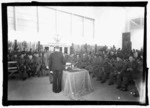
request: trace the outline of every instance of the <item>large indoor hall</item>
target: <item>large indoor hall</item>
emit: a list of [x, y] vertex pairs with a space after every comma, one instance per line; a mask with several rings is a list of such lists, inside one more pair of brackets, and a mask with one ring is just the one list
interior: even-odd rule
[[144, 7], [125, 7], [106, 6], [108, 7], [100, 6], [7, 6], [8, 41], [8, 52], [7, 56], [8, 60], [8, 79], [7, 100], [25, 100], [68, 101], [92, 101], [133, 102], [146, 103], [146, 90], [145, 77], [143, 72], [144, 26]]

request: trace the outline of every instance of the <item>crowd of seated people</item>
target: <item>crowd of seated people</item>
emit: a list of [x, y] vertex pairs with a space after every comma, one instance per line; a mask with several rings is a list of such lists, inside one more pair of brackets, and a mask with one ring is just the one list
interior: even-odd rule
[[[133, 84], [134, 86], [132, 95], [136, 97], [140, 96], [139, 95], [139, 90], [138, 90], [140, 82], [142, 82], [143, 70], [143, 51], [141, 50], [132, 50], [131, 52], [125, 53], [127, 52], [120, 49], [116, 49], [114, 48], [112, 49], [108, 49], [95, 51], [83, 52], [74, 53], [69, 55], [65, 54], [64, 55], [66, 62], [70, 62], [74, 64], [74, 66], [78, 67], [79, 68], [88, 70], [92, 78], [96, 77], [95, 78], [102, 83], [106, 83], [107, 80], [109, 86], [110, 85], [116, 84], [116, 88], [122, 91], [128, 91], [130, 85]], [[40, 51], [32, 51], [32, 49], [29, 51], [25, 51], [25, 50], [21, 52], [19, 51], [9, 51], [8, 56], [8, 61], [16, 61], [18, 62], [17, 66], [20, 74], [21, 79], [24, 80], [28, 78], [28, 77], [37, 76], [42, 76], [44, 70], [45, 73], [46, 71], [46, 66], [48, 66], [48, 59], [51, 53], [46, 50], [44, 52]]]
[[24, 80], [30, 77], [35, 76], [39, 76], [37, 77], [43, 76], [47, 74], [48, 75], [47, 69], [46, 68], [48, 61], [49, 52], [47, 51], [32, 51], [32, 49], [29, 50], [31, 51], [25, 51], [25, 48], [24, 51], [18, 51], [20, 50], [14, 51], [10, 51], [9, 49], [8, 54], [8, 61], [17, 61], [17, 68], [21, 79]]
[[106, 50], [100, 50], [96, 52], [92, 52], [84, 53], [73, 54], [68, 57], [68, 56], [66, 57], [68, 61], [68, 62], [72, 62], [75, 66], [79, 68], [88, 70], [90, 74], [92, 77], [96, 77], [96, 79], [102, 83], [104, 83], [107, 81], [108, 81], [108, 85], [112, 85], [114, 84], [116, 85], [116, 89], [118, 89], [122, 91], [128, 91], [130, 85], [133, 85], [132, 90], [132, 95], [136, 97], [140, 96], [139, 95], [139, 88], [142, 81], [143, 75], [143, 51], [141, 50], [132, 50], [131, 52], [125, 53], [127, 52], [120, 49], [108, 49]]

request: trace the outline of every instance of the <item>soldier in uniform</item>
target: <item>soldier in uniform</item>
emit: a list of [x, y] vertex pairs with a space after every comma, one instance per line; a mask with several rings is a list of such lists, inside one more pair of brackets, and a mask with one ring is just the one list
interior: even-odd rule
[[35, 62], [32, 55], [29, 55], [29, 58], [27, 60], [27, 73], [29, 77], [32, 76], [34, 76], [35, 68]]
[[84, 57], [84, 62], [83, 60], [84, 64], [84, 68], [87, 70], [89, 70], [89, 65], [90, 65], [89, 61], [89, 57], [88, 54], [85, 54]]
[[46, 68], [44, 62], [44, 55], [42, 51], [41, 51], [39, 55], [40, 55], [41, 61], [41, 68], [40, 69], [42, 77], [44, 75], [46, 75], [44, 73], [46, 72], [44, 71]]
[[26, 67], [26, 60], [24, 58], [24, 54], [21, 54], [21, 56], [18, 62], [18, 69], [22, 80], [25, 80], [27, 78]]
[[94, 68], [94, 74], [97, 78], [98, 82], [99, 81], [102, 79], [103, 65], [103, 61], [104, 63], [103, 58], [103, 56], [101, 54], [97, 54], [96, 59], [95, 57], [94, 62], [93, 66], [94, 64], [93, 70]]
[[67, 62], [72, 63], [73, 61], [73, 56], [75, 55], [72, 54], [68, 56]]
[[138, 59], [137, 56], [134, 61], [133, 71], [134, 69], [132, 77], [134, 82], [134, 87], [133, 85], [132, 93], [131, 94], [135, 97], [139, 97], [141, 93], [141, 89], [143, 76], [143, 61]]
[[80, 62], [80, 58], [78, 54], [76, 54], [75, 61], [75, 66], [79, 68]]
[[109, 76], [109, 80], [108, 83], [109, 81], [108, 85], [113, 85], [115, 80], [116, 71], [115, 70], [115, 66], [116, 60], [113, 58], [111, 58], [111, 60], [109, 64], [109, 68], [110, 72]]
[[90, 53], [88, 56], [88, 64], [86, 68], [89, 72], [90, 76], [92, 74], [93, 70], [93, 62], [92, 55]]
[[52, 85], [53, 79], [53, 74], [49, 72], [51, 71], [48, 69], [49, 65], [49, 61], [50, 53], [48, 50], [45, 50], [43, 60], [44, 58], [44, 63], [46, 68], [45, 72], [47, 72], [45, 73], [49, 75], [49, 80]]
[[118, 81], [117, 85], [118, 90], [120, 87], [120, 90], [125, 91], [129, 90], [128, 89], [128, 86], [129, 82], [132, 78], [133, 72], [133, 57], [131, 56], [130, 55], [129, 59], [128, 63], [127, 61], [123, 68], [121, 73], [119, 74], [121, 75], [118, 75], [117, 79], [118, 80], [117, 83]]
[[79, 68], [81, 68], [81, 64], [80, 66], [81, 62], [81, 55], [79, 53], [77, 56], [77, 60], [75, 66]]
[[92, 66], [93, 70], [92, 68], [92, 77], [96, 77], [96, 74], [98, 70], [97, 65], [97, 60], [98, 62], [97, 57], [97, 55], [94, 55], [92, 59], [93, 59]]
[[85, 53], [81, 55], [80, 64], [80, 68], [85, 69], [86, 65], [86, 54]]
[[36, 54], [35, 64], [36, 66], [36, 72], [35, 73], [38, 77], [41, 76], [41, 70], [42, 62], [42, 58], [38, 55], [40, 54]]
[[123, 62], [121, 58], [117, 57], [116, 60], [115, 67], [115, 71], [116, 83], [118, 81], [119, 84], [119, 80], [117, 80], [117, 77], [120, 76], [121, 72], [122, 73], [123, 66], [124, 66]]
[[69, 55], [66, 53], [64, 53], [65, 61], [68, 62], [69, 62], [68, 59], [69, 59]]
[[109, 77], [109, 75], [111, 70], [110, 66], [111, 67], [109, 59], [106, 57], [104, 63], [103, 68], [104, 70], [102, 75], [102, 79], [101, 83], [105, 83], [106, 81]]
[[18, 58], [17, 53], [15, 53], [12, 59], [12, 61], [18, 61]]

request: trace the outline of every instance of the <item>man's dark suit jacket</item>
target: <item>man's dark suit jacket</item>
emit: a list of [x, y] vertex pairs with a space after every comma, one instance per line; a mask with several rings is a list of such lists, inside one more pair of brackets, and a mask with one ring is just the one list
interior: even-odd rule
[[66, 61], [65, 63], [65, 59], [62, 53], [60, 52], [55, 52], [50, 55], [49, 64], [50, 71], [53, 71], [60, 70], [60, 71], [64, 69]]

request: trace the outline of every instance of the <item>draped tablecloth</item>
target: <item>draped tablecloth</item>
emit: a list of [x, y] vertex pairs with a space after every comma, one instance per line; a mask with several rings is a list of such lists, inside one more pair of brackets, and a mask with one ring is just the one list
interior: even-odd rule
[[69, 96], [72, 100], [85, 100], [81, 97], [92, 92], [93, 90], [91, 83], [89, 72], [86, 70], [79, 70], [77, 71], [71, 72], [67, 71], [63, 71], [62, 85], [62, 89], [65, 96]]

